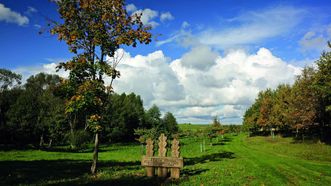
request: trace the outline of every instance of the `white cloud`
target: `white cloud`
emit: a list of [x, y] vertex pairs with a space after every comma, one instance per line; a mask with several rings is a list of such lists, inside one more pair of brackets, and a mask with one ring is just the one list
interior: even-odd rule
[[[129, 93], [134, 92], [142, 97], [144, 104], [148, 109], [152, 104], [157, 104], [163, 112], [170, 111], [176, 116], [179, 122], [204, 123], [211, 122], [213, 116], [219, 116], [224, 123], [236, 123], [241, 122], [245, 109], [254, 101], [259, 91], [268, 88], [274, 88], [281, 83], [293, 83], [296, 75], [300, 74], [301, 68], [292, 65], [287, 63], [281, 59], [276, 57], [267, 48], [260, 48], [255, 54], [249, 54], [242, 50], [232, 50], [223, 56], [213, 51], [208, 46], [199, 46], [184, 54], [181, 58], [174, 60], [167, 58], [162, 51], [156, 51], [145, 56], [141, 55], [133, 56], [121, 49], [117, 52], [123, 56], [121, 61], [117, 68], [121, 73], [121, 77], [115, 80], [113, 85], [115, 92], [120, 93], [124, 92]], [[13, 71], [23, 73], [24, 77], [40, 72], [55, 73], [55, 68], [56, 64], [54, 60], [49, 64], [45, 64], [40, 67], [19, 68]], [[68, 72], [61, 71], [57, 74], [64, 77], [68, 75]], [[110, 82], [110, 78], [106, 78], [106, 83]], [[209, 59], [208, 56], [214, 56]]]
[[238, 24], [238, 26], [231, 26], [226, 29], [222, 29], [222, 26], [218, 29], [209, 29], [202, 32], [198, 34], [201, 43], [217, 47], [222, 49], [240, 46], [243, 45], [255, 44], [269, 38], [282, 35], [282, 34], [294, 31], [293, 28], [300, 23], [305, 15], [306, 11], [305, 10], [289, 7], [275, 7], [267, 10], [246, 12], [243, 14], [230, 20], [232, 22]]
[[191, 25], [186, 21], [184, 21], [181, 26], [183, 30], [184, 29], [187, 28]]
[[326, 50], [328, 49], [327, 45], [327, 41], [331, 39], [331, 25], [328, 25], [328, 26], [317, 29], [313, 31], [309, 31], [300, 39], [299, 44], [301, 48], [302, 52], [307, 53], [305, 52], [314, 51], [320, 53], [321, 51]]
[[[200, 47], [184, 54], [182, 58], [171, 61], [165, 56], [162, 51], [157, 51], [146, 56], [137, 55], [133, 57], [126, 52], [118, 68], [123, 76], [115, 81], [114, 86], [116, 92], [135, 92], [142, 97], [146, 106], [149, 107], [153, 104], [157, 104], [164, 111], [170, 111], [174, 113], [180, 122], [207, 122], [211, 121], [211, 116], [219, 115], [224, 122], [240, 122], [245, 109], [254, 101], [259, 91], [268, 88], [275, 88], [280, 83], [293, 83], [295, 76], [301, 72], [300, 68], [289, 64], [274, 56], [268, 49], [262, 48], [258, 50], [256, 54], [249, 54], [240, 50], [234, 50], [222, 57], [205, 46]], [[200, 60], [192, 61], [192, 65], [189, 64], [191, 58]], [[204, 57], [209, 56], [215, 56], [209, 59]]]
[[158, 26], [160, 24], [155, 21], [152, 20], [156, 18], [157, 18], [159, 14], [158, 11], [152, 10], [148, 8], [147, 9], [141, 10], [137, 10], [131, 15], [138, 15], [142, 14], [141, 16], [141, 20], [143, 24], [152, 26], [154, 28]]
[[189, 25], [185, 21], [182, 25], [181, 29], [169, 38], [163, 41], [160, 41], [156, 44], [161, 45], [175, 41], [182, 45], [184, 40], [185, 45], [193, 46], [204, 44], [215, 48], [225, 50], [223, 49], [239, 48], [248, 45], [256, 44], [265, 40], [279, 36], [294, 31], [294, 28], [301, 23], [307, 12], [306, 10], [297, 8], [280, 6], [258, 11], [254, 11], [244, 12], [236, 17], [235, 17], [224, 22], [220, 21], [219, 26], [213, 24], [211, 28], [197, 29], [193, 32], [187, 29]]
[[33, 26], [37, 29], [41, 29], [42, 27], [42, 26], [38, 24], [34, 24]]
[[204, 70], [208, 69], [213, 65], [215, 64], [215, 59], [216, 59], [218, 54], [217, 53], [212, 51], [210, 47], [205, 46], [201, 45], [203, 46], [197, 46], [191, 49], [191, 51], [183, 55], [181, 62], [182, 65], [188, 68], [192, 68]]
[[122, 92], [135, 92], [140, 95], [141, 95], [146, 105], [150, 106], [154, 103], [160, 102], [176, 101], [180, 100], [184, 98], [183, 87], [179, 85], [179, 83], [175, 73], [168, 67], [169, 59], [165, 57], [162, 51], [157, 51], [146, 56], [139, 55], [132, 57], [126, 52], [118, 68], [121, 72], [122, 76], [114, 82], [115, 91]]
[[11, 10], [10, 8], [5, 7], [5, 5], [0, 3], [0, 21], [4, 21], [8, 23], [14, 23], [20, 26], [21, 26], [25, 25], [29, 23], [29, 19], [25, 16], [21, 15], [21, 14]]
[[26, 82], [27, 78], [28, 78], [32, 75], [35, 75], [42, 72], [49, 74], [56, 74], [60, 76], [60, 77], [64, 77], [67, 78], [69, 74], [69, 72], [67, 71], [61, 70], [57, 72], [56, 69], [56, 67], [60, 61], [59, 62], [58, 60], [53, 62], [39, 65], [24, 67], [19, 67], [13, 70], [15, 72], [22, 75], [22, 81], [23, 83]]
[[33, 13], [35, 13], [39, 11], [33, 7], [29, 6], [27, 10], [26, 12], [25, 10], [25, 14], [30, 15]]
[[174, 16], [169, 12], [163, 12], [165, 13], [161, 13], [160, 18], [161, 21], [163, 22], [169, 20], [173, 20], [174, 18]]
[[137, 10], [136, 6], [133, 4], [128, 4], [126, 7], [127, 12], [133, 12]]

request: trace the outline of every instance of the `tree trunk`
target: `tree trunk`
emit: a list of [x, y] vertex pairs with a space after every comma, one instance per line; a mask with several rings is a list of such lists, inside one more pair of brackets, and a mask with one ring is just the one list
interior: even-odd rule
[[93, 160], [91, 168], [91, 173], [93, 174], [97, 173], [96, 172], [98, 157], [98, 152], [99, 140], [98, 131], [95, 135], [95, 143], [93, 155]]
[[50, 139], [48, 146], [48, 148], [51, 148], [52, 144], [52, 139]]
[[299, 132], [297, 127], [296, 132], [296, 138], [298, 138], [298, 134]]
[[76, 119], [76, 114], [74, 114], [74, 118], [69, 120], [71, 121], [69, 122], [70, 126], [70, 131], [71, 135], [70, 133], [71, 136], [70, 141], [70, 145], [71, 149], [74, 149], [75, 147], [73, 143], [74, 135], [74, 131]]
[[44, 144], [43, 133], [40, 138], [40, 141], [39, 146], [42, 147], [43, 147]]

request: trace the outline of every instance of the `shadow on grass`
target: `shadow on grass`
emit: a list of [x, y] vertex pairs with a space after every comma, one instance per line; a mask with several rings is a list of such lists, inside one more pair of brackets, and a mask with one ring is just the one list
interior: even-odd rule
[[[142, 176], [132, 176], [124, 177], [120, 176], [119, 178], [114, 180], [110, 178], [105, 180], [92, 179], [93, 177], [89, 175], [91, 163], [90, 161], [62, 160], [40, 160], [38, 161], [0, 161], [0, 185], [36, 184], [60, 184], [65, 185], [88, 184], [98, 184], [113, 185], [113, 183], [116, 185], [123, 183], [123, 184], [136, 185], [142, 184], [146, 181], [154, 184], [156, 180], [149, 180]], [[111, 161], [102, 161], [98, 163], [98, 170], [104, 170], [112, 176], [112, 172], [130, 170], [141, 170], [140, 161], [123, 162]]]
[[[76, 149], [72, 149], [68, 147], [68, 148], [57, 147], [54, 147], [50, 148], [43, 148], [39, 150], [50, 152], [60, 152], [77, 153], [89, 153], [93, 152], [94, 149], [92, 148], [88, 148]], [[117, 149], [111, 150], [107, 149], [107, 150], [100, 148], [97, 150], [100, 152], [107, 152], [116, 150]]]
[[209, 170], [210, 169], [185, 169], [180, 173], [184, 176], [192, 176], [200, 174]]
[[122, 176], [122, 177], [109, 180], [98, 180], [90, 179], [83, 182], [78, 180], [79, 181], [69, 181], [64, 183], [58, 184], [56, 185], [99, 185], [97, 186], [102, 185], [108, 186], [110, 185], [119, 186], [155, 186], [164, 185], [164, 184], [167, 180], [167, 179], [155, 177], [149, 178], [145, 176]]
[[212, 146], [220, 146], [228, 144], [223, 142], [218, 142], [216, 143], [212, 143]]
[[232, 138], [225, 136], [222, 140], [222, 142], [231, 142], [232, 140]]
[[201, 156], [192, 158], [184, 158], [184, 165], [193, 165], [199, 163], [204, 163], [212, 161], [220, 161], [224, 159], [231, 159], [235, 158], [233, 152], [222, 152], [220, 153], [215, 153]]

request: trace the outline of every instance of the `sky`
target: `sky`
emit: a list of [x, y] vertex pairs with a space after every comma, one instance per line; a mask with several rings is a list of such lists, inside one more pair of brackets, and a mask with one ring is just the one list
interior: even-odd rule
[[[153, 0], [135, 1], [126, 1], [126, 9], [129, 14], [142, 13], [142, 20], [144, 24], [152, 26], [153, 41], [148, 45], [139, 45], [135, 48], [131, 47], [122, 47], [116, 54], [123, 56], [118, 69], [121, 73], [121, 77], [114, 82], [114, 90], [118, 93], [127, 93], [134, 92], [140, 95], [143, 100], [146, 110], [154, 104], [160, 107], [162, 113], [169, 111], [175, 115], [179, 123], [210, 123], [215, 116], [219, 117], [222, 123], [240, 124], [245, 111], [255, 100], [259, 91], [269, 88], [275, 88], [282, 83], [292, 84], [304, 66], [311, 65], [318, 59], [322, 51], [328, 50], [326, 42], [331, 39], [331, 1], [304, 1], [294, 0], [290, 1], [204, 0], [169, 0], [157, 1]], [[58, 63], [70, 59], [73, 55], [69, 53], [67, 45], [47, 33], [48, 20], [59, 20], [55, 4], [47, 0], [0, 0], [0, 68], [6, 68], [23, 75], [24, 80], [30, 76], [41, 72], [56, 73], [55, 68]], [[60, 71], [59, 76], [67, 76], [68, 72]]]

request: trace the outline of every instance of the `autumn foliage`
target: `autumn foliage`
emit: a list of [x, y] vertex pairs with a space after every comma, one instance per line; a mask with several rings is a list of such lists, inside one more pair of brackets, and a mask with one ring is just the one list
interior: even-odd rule
[[297, 76], [296, 80], [292, 86], [284, 84], [280, 85], [274, 90], [269, 89], [260, 92], [257, 98], [251, 107], [246, 112], [244, 116], [244, 126], [254, 134], [269, 134], [272, 129], [281, 134], [292, 135], [293, 132], [296, 137], [305, 135], [317, 139], [326, 140], [330, 140], [331, 137], [329, 132], [331, 127], [331, 114], [330, 110], [331, 98], [331, 52], [324, 52], [318, 61], [316, 61], [316, 67], [310, 67], [308, 66], [303, 69], [301, 75]]
[[[65, 112], [71, 123], [71, 131], [74, 131], [77, 125], [86, 125], [85, 129], [95, 132], [95, 148], [93, 156], [93, 162], [91, 170], [93, 174], [96, 172], [96, 164], [98, 157], [99, 134], [103, 128], [101, 114], [104, 110], [107, 99], [107, 93], [111, 93], [113, 80], [119, 77], [120, 73], [115, 69], [118, 62], [114, 56], [117, 49], [124, 45], [136, 47], [137, 43], [147, 44], [151, 42], [151, 38], [150, 27], [144, 25], [140, 19], [141, 14], [128, 15], [125, 8], [125, 2], [122, 0], [63, 0], [55, 2], [58, 8], [58, 12], [62, 21], [60, 22], [54, 21], [50, 30], [50, 33], [57, 36], [60, 41], [65, 41], [69, 48], [69, 51], [75, 55], [71, 60], [59, 64], [58, 69], [62, 69], [70, 71], [69, 80], [64, 82], [62, 87], [64, 97], [66, 98], [65, 107]], [[103, 80], [104, 76], [108, 76], [112, 79], [110, 84], [106, 85]], [[113, 61], [106, 61], [106, 56], [113, 57]]]

